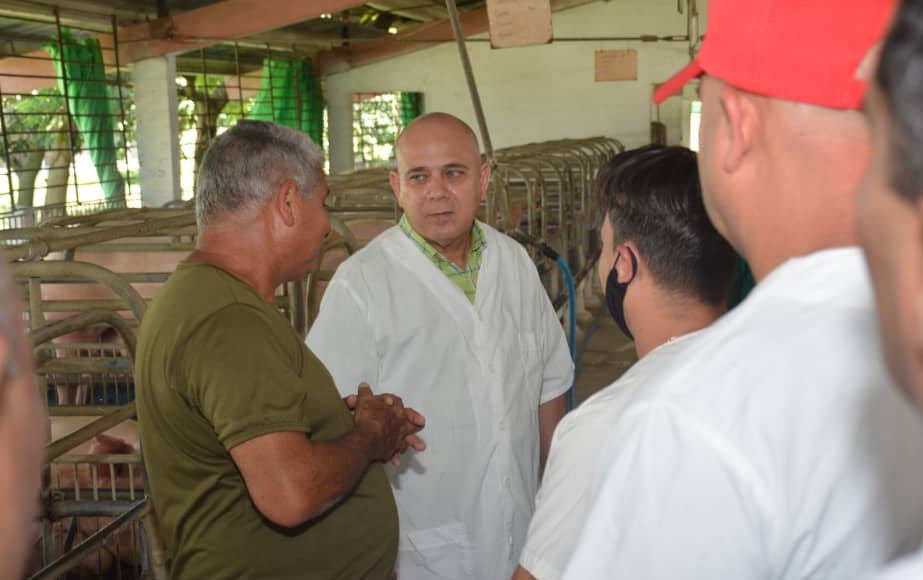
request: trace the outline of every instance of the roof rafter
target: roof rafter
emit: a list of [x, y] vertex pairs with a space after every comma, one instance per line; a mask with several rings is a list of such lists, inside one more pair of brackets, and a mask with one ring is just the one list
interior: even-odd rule
[[[318, 59], [322, 73], [334, 73], [410, 53], [454, 40], [450, 22], [445, 19], [419, 25], [398, 34], [378, 40], [360, 42], [318, 53]], [[464, 36], [468, 37], [486, 32], [489, 26], [486, 6], [477, 9], [461, 13], [459, 19]], [[552, 11], [560, 11], [594, 2], [599, 0], [551, 0]]]
[[318, 0], [295, 2], [288, 0], [225, 0], [219, 2], [145, 23], [129, 26], [119, 31], [120, 54], [124, 61], [129, 62], [202, 48], [222, 41], [254, 35], [318, 17], [322, 14], [341, 11], [363, 3], [362, 0]]

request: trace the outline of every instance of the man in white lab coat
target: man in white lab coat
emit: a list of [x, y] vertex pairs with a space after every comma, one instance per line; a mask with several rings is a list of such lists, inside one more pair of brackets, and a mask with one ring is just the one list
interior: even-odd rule
[[923, 537], [923, 430], [918, 416], [888, 380], [877, 331], [871, 282], [857, 240], [854, 195], [870, 156], [868, 131], [860, 110], [866, 85], [856, 77], [869, 49], [883, 36], [895, 4], [890, 0], [710, 0], [706, 35], [696, 59], [654, 93], [656, 103], [676, 92], [691, 78], [701, 76], [702, 115], [699, 164], [706, 210], [714, 226], [748, 262], [758, 283], [744, 302], [701, 333], [691, 355], [658, 368], [649, 378], [650, 387], [639, 391], [604, 441], [589, 517], [564, 575], [564, 579], [688, 580], [711, 579], [838, 580], [872, 572], [918, 545]]
[[[857, 218], [860, 238], [873, 279], [876, 294], [880, 325], [890, 370], [906, 393], [918, 406], [923, 405], [923, 260], [923, 109], [923, 0], [904, 0], [897, 12], [890, 31], [883, 44], [877, 70], [872, 76], [865, 102], [873, 143], [872, 161], [857, 197]], [[923, 549], [878, 576], [877, 580], [917, 580], [923, 577]], [[919, 490], [911, 502], [923, 502], [923, 490]]]
[[427, 417], [426, 452], [403, 457], [401, 466], [387, 470], [399, 509], [400, 537], [397, 571], [399, 580], [509, 578], [519, 557], [533, 509], [539, 474], [555, 425], [565, 412], [564, 394], [572, 382], [573, 368], [563, 331], [531, 260], [520, 245], [474, 218], [490, 179], [489, 166], [481, 161], [476, 137], [468, 125], [449, 114], [431, 113], [415, 120], [403, 132], [397, 142], [397, 170], [391, 173], [391, 185], [404, 212], [400, 225], [390, 228], [339, 267], [324, 296], [320, 312], [306, 342], [326, 365], [343, 395], [354, 392], [358, 383], [366, 381], [376, 390], [396, 393]]

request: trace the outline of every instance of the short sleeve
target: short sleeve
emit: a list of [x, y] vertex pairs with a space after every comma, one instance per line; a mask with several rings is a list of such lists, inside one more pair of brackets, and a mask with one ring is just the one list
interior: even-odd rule
[[562, 419], [554, 433], [551, 448], [539, 491], [536, 497], [536, 510], [529, 526], [526, 542], [519, 563], [535, 577], [541, 580], [556, 580], [560, 578], [571, 554], [578, 535], [584, 524], [586, 511], [585, 499], [586, 489], [596, 463], [596, 453], [598, 447], [596, 430], [582, 429], [579, 412], [573, 412]]
[[668, 578], [672, 580], [698, 580], [704, 578], [764, 578], [767, 572], [766, 546], [769, 514], [767, 493], [748, 460], [737, 452], [727, 439], [675, 408], [663, 403], [646, 403], [623, 416], [620, 425], [609, 434], [599, 463], [602, 468], [599, 486], [588, 500], [587, 521], [563, 577], [568, 580], [616, 579], [649, 580]]
[[250, 439], [273, 432], [294, 431], [311, 432], [307, 384], [302, 376], [304, 362], [301, 343], [297, 336], [267, 319], [275, 312], [263, 312], [251, 306], [236, 304], [222, 309], [211, 316], [191, 335], [182, 354], [181, 372], [185, 375], [184, 385], [187, 390], [184, 394], [212, 425], [221, 444], [228, 450]]

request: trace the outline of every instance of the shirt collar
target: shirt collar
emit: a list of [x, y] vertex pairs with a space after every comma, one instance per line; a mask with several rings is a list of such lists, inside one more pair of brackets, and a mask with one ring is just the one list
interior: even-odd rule
[[[436, 249], [417, 232], [410, 223], [405, 212], [400, 219], [398, 224], [400, 229], [408, 236], [419, 244], [426, 254], [432, 257], [437, 257], [445, 259]], [[472, 226], [471, 235], [472, 239], [469, 254], [481, 252], [487, 244], [486, 236], [476, 219]]]

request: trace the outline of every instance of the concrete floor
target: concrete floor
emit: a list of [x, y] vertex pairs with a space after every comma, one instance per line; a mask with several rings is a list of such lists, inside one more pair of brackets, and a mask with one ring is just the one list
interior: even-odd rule
[[576, 382], [576, 400], [578, 405], [588, 397], [618, 379], [637, 359], [632, 342], [627, 339], [616, 326], [597, 290], [595, 300], [588, 301], [587, 310], [588, 316], [578, 317], [578, 356], [587, 332], [590, 333], [588, 342], [585, 343], [583, 354], [579, 361]]

